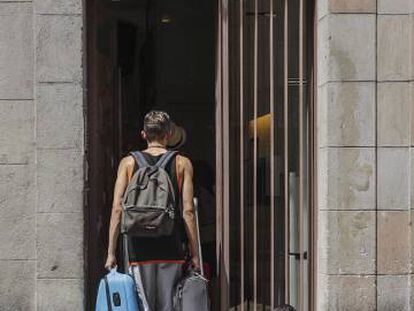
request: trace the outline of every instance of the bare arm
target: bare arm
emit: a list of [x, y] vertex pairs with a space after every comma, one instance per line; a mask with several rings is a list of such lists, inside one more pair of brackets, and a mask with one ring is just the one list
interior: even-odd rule
[[197, 231], [195, 218], [193, 198], [194, 194], [193, 183], [193, 168], [191, 163], [189, 159], [181, 156], [183, 167], [183, 187], [182, 191], [183, 199], [183, 216], [185, 224], [187, 234], [189, 242], [189, 246], [192, 257], [192, 262], [195, 268], [199, 270], [200, 266], [198, 250], [198, 240]]
[[128, 168], [131, 164], [131, 160], [128, 157], [121, 160], [118, 168], [117, 177], [114, 189], [113, 203], [110, 222], [109, 231], [108, 256], [105, 266], [107, 268], [113, 267], [116, 263], [115, 253], [116, 251], [122, 213], [122, 208], [121, 204], [123, 195], [125, 190], [128, 183]]

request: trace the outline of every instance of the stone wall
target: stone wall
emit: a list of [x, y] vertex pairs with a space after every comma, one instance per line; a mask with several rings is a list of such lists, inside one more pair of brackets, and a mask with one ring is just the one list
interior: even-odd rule
[[83, 196], [84, 150], [83, 78], [82, 58], [83, 54], [82, 30], [83, 20], [81, 0], [46, 0], [20, 1], [0, 0], [0, 199], [0, 269], [2, 273], [0, 280], [0, 310], [83, 310]]
[[[413, 0], [318, 0], [318, 172], [319, 176], [318, 275], [318, 310], [414, 310], [413, 276], [414, 258], [414, 232], [411, 228], [414, 208], [414, 5]], [[0, 263], [0, 310], [82, 310], [84, 305], [83, 280], [84, 275], [83, 248], [84, 117], [83, 42], [83, 13], [81, 0], [0, 0]]]
[[317, 45], [318, 61], [318, 153], [319, 202], [318, 241], [318, 310], [414, 310], [413, 299], [413, 233], [411, 227], [414, 205], [414, 124], [413, 119], [414, 92], [413, 49], [414, 20], [412, 0], [318, 0], [318, 41]]

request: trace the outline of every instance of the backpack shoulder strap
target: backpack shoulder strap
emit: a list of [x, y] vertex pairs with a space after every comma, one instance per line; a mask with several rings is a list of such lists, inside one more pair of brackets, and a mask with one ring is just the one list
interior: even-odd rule
[[169, 150], [170, 151], [165, 152], [161, 157], [156, 164], [156, 166], [164, 169], [170, 160], [178, 153], [177, 151], [173, 151]]
[[129, 154], [132, 155], [136, 162], [138, 166], [138, 168], [145, 167], [149, 166], [149, 165], [144, 156], [140, 151], [133, 151]]

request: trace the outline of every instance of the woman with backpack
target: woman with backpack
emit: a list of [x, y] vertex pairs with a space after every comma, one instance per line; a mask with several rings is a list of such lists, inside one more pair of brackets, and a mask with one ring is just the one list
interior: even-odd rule
[[167, 143], [171, 133], [171, 122], [167, 113], [160, 111], [151, 111], [144, 117], [144, 128], [141, 133], [148, 145], [145, 150], [133, 152], [121, 160], [117, 174], [109, 232], [108, 256], [105, 265], [107, 269], [113, 268], [116, 264], [115, 254], [119, 233], [123, 233], [126, 238], [127, 252], [129, 271], [134, 277], [144, 311], [173, 311], [173, 288], [182, 275], [182, 267], [186, 259], [186, 246], [188, 245], [192, 265], [195, 270], [200, 269], [197, 245], [197, 233], [193, 202], [193, 168], [189, 159], [175, 152], [166, 149]]

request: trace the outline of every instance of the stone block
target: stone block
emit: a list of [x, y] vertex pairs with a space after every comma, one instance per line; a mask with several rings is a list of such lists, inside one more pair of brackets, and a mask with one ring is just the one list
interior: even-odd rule
[[84, 310], [84, 297], [83, 280], [71, 279], [41, 279], [37, 281], [37, 311], [63, 311]]
[[80, 84], [62, 83], [64, 84], [54, 83], [52, 84], [44, 83], [39, 85], [37, 93], [37, 146], [44, 148], [79, 148], [83, 147], [83, 139], [84, 135], [83, 128], [84, 121], [83, 112], [83, 90]]
[[410, 272], [410, 221], [410, 213], [402, 211], [384, 211], [378, 213], [378, 245], [377, 254], [378, 267], [377, 269], [379, 274], [401, 274]]
[[378, 20], [377, 66], [378, 78], [379, 81], [408, 80], [410, 75], [410, 62], [411, 58], [410, 54], [411, 42], [411, 34], [410, 17], [407, 15], [379, 15]]
[[[411, 126], [411, 146], [414, 146], [414, 103], [414, 81], [412, 81], [411, 80], [409, 90], [410, 92], [410, 96], [409, 100], [410, 104], [410, 114], [411, 118], [410, 122]], [[412, 63], [414, 69], [414, 58]], [[413, 35], [414, 33], [414, 26], [413, 28]], [[414, 24], [414, 18], [413, 20], [413, 26]], [[414, 52], [414, 47], [413, 50]], [[414, 43], [414, 40], [413, 41]]]
[[5, 164], [26, 164], [33, 161], [34, 155], [34, 109], [32, 100], [18, 101], [4, 101], [0, 100], [0, 163]]
[[327, 74], [327, 81], [360, 80], [375, 80], [375, 16], [372, 14], [334, 14], [323, 19], [328, 23], [324, 31], [319, 32], [322, 36], [318, 42], [326, 41], [327, 57], [327, 72], [322, 72], [319, 74]]
[[319, 206], [320, 210], [328, 208], [327, 201], [328, 203], [328, 169], [327, 169], [329, 165], [328, 160], [329, 148], [319, 148], [317, 153], [318, 173], [318, 184], [317, 191], [318, 189]]
[[31, 259], [35, 258], [35, 205], [34, 200], [35, 194], [34, 171], [32, 166], [26, 165], [0, 165], [0, 259]]
[[318, 20], [321, 19], [329, 13], [328, 9], [329, 7], [329, 0], [320, 0], [316, 2], [316, 9]]
[[82, 213], [39, 213], [37, 217], [37, 278], [83, 278], [83, 227], [84, 225]]
[[318, 285], [319, 289], [318, 310], [334, 311], [338, 310], [345, 311], [373, 311], [377, 310], [376, 303], [376, 299], [375, 276], [349, 276], [327, 275], [320, 275]]
[[329, 146], [375, 146], [375, 83], [365, 82], [333, 82], [327, 84], [327, 97], [326, 104], [327, 116], [326, 121], [328, 122], [327, 129], [327, 138]]
[[386, 275], [379, 275], [377, 280], [378, 296], [378, 310], [391, 310], [406, 311], [410, 311], [410, 289], [409, 276], [407, 275], [398, 276]]
[[411, 0], [378, 0], [378, 13], [381, 14], [409, 14], [411, 11]]
[[411, 126], [410, 122], [411, 118], [411, 107], [412, 103], [410, 99], [410, 91], [408, 82], [384, 82], [382, 83], [378, 83], [378, 144], [384, 146], [408, 146], [410, 143], [410, 134]]
[[0, 280], [0, 310], [5, 311], [32, 311], [36, 310], [35, 305], [35, 261], [7, 260], [0, 260], [0, 268], [2, 272]]
[[411, 283], [410, 284], [411, 289], [410, 294], [410, 307], [411, 309], [409, 310], [414, 310], [414, 275], [411, 275], [410, 280]]
[[37, 15], [36, 36], [36, 73], [37, 81], [42, 82], [70, 82], [82, 80], [82, 16], [49, 15]]
[[326, 185], [326, 193], [320, 197], [320, 205], [321, 209], [341, 210], [375, 210], [375, 150], [370, 148], [329, 148], [326, 157], [327, 164], [320, 163], [320, 169], [324, 170], [321, 174], [321, 183]]
[[376, 13], [376, 0], [345, 0], [347, 1], [341, 0], [330, 0], [329, 3], [329, 11], [332, 13]]
[[37, 212], [79, 212], [83, 210], [83, 189], [84, 185], [83, 178], [83, 155], [79, 150], [73, 149], [62, 150], [58, 149], [53, 150], [39, 149], [38, 154], [38, 172], [37, 177], [38, 199]]
[[[413, 83], [414, 77], [414, 40], [412, 39], [411, 38], [410, 55], [411, 53], [410, 66], [410, 78]], [[411, 29], [411, 34], [414, 34], [414, 0], [411, 0], [412, 4], [412, 12], [409, 19], [410, 19]]]
[[0, 95], [0, 99], [33, 99], [33, 32], [32, 3], [27, 2], [21, 3], [8, 1], [8, 2], [0, 1]]
[[[410, 247], [411, 255], [410, 253], [411, 259], [411, 268], [410, 272], [414, 277], [414, 210], [411, 210], [410, 213]], [[414, 287], [414, 283], [411, 283], [413, 287]], [[413, 298], [414, 300], [414, 295]]]
[[317, 82], [318, 86], [324, 85], [329, 79], [329, 65], [328, 63], [329, 59], [330, 45], [330, 41], [329, 16], [318, 21], [317, 32], [317, 68], [318, 66]]
[[318, 135], [317, 139], [319, 147], [326, 147], [328, 144], [328, 90], [330, 84], [326, 83], [318, 87], [318, 94], [317, 117], [318, 121], [316, 125], [317, 129], [317, 135]]
[[35, 10], [36, 14], [82, 14], [82, 0], [35, 0]]
[[409, 148], [379, 148], [377, 156], [378, 170], [378, 183], [377, 181], [378, 193], [377, 202], [379, 210], [408, 210], [410, 202], [410, 178], [410, 169]]
[[410, 148], [410, 208], [414, 210], [414, 148]]
[[320, 243], [318, 249], [320, 260], [319, 271], [323, 273], [332, 274], [370, 274], [375, 272], [376, 243], [375, 230], [375, 212], [341, 211], [319, 211], [319, 225], [321, 228], [319, 232], [320, 236], [319, 239]]

